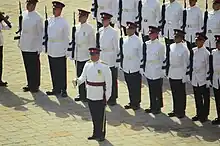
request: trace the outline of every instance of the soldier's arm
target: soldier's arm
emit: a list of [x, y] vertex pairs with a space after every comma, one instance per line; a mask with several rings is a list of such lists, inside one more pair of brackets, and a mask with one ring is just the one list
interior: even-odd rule
[[183, 9], [182, 4], [178, 12], [178, 18], [176, 18], [180, 20], [178, 20], [179, 22], [179, 26], [181, 27], [183, 24]]
[[113, 37], [113, 47], [116, 54], [116, 57], [119, 52], [119, 37], [117, 32], [116, 31]]
[[[210, 69], [209, 64], [210, 66], [209, 61], [210, 54], [207, 50], [207, 53], [205, 57], [205, 61], [206, 73], [210, 72]], [[206, 78], [210, 75], [208, 73]]]
[[83, 71], [80, 77], [78, 78], [77, 79], [77, 84], [80, 85], [85, 82], [87, 77], [86, 76], [87, 72], [86, 74], [87, 70], [87, 66], [90, 64], [86, 63], [83, 69]]
[[39, 51], [40, 53], [42, 50], [43, 35], [43, 19], [41, 18], [37, 21], [37, 25], [36, 29], [38, 37], [39, 41], [38, 39], [39, 43], [39, 47], [38, 45]]
[[89, 42], [89, 49], [91, 47], [95, 47], [96, 45], [96, 37], [95, 39], [96, 35], [95, 37], [95, 31], [93, 27], [92, 27], [90, 32], [88, 36]]
[[156, 22], [157, 24], [155, 25], [159, 26], [160, 25], [159, 22], [161, 19], [161, 7], [159, 2], [157, 0], [157, 4], [155, 10], [156, 18]]
[[164, 61], [166, 57], [165, 50], [166, 52], [165, 46], [161, 44], [160, 51], [159, 52], [159, 56], [160, 60], [159, 60], [163, 66], [163, 61]]
[[70, 28], [68, 23], [66, 21], [64, 24], [63, 32], [64, 46], [64, 47], [67, 53], [67, 50], [69, 46], [70, 38], [69, 40], [70, 34]]
[[189, 54], [190, 54], [188, 49], [186, 47], [186, 49], [183, 55], [183, 61], [184, 65], [183, 63], [184, 67], [185, 73], [187, 72], [187, 67], [188, 67], [190, 62], [189, 59]]
[[202, 23], [204, 22], [203, 19], [204, 18], [203, 13], [200, 8], [199, 10], [199, 16], [198, 21], [200, 22], [198, 22], [200, 30], [202, 33], [202, 28], [204, 24]]
[[138, 56], [140, 60], [140, 64], [143, 56], [143, 44], [142, 46], [143, 42], [140, 40], [139, 39], [138, 50]]
[[112, 19], [112, 23], [116, 23], [117, 21], [119, 8], [118, 5], [118, 0], [112, 0], [112, 1], [111, 5], [112, 3], [111, 9], [112, 7], [113, 18]]
[[110, 69], [108, 66], [105, 66], [104, 71], [104, 77], [106, 85], [106, 94], [105, 92], [106, 96], [106, 101], [108, 101], [112, 93], [112, 77]]

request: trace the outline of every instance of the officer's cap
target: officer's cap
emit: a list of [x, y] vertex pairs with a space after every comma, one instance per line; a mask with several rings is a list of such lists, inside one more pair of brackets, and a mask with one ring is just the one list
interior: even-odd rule
[[54, 1], [52, 2], [53, 8], [61, 8], [61, 9], [65, 7], [65, 6], [62, 2], [56, 1]]
[[80, 17], [81, 16], [85, 16], [90, 14], [90, 12], [86, 10], [82, 9], [78, 9]]
[[214, 36], [217, 43], [220, 43], [220, 35], [216, 35]]
[[213, 0], [213, 3], [215, 4], [219, 3], [217, 4], [220, 4], [220, 0]]
[[208, 39], [206, 35], [202, 32], [197, 32], [196, 35], [196, 39], [202, 40], [206, 41]]
[[179, 36], [180, 36], [184, 37], [186, 33], [183, 31], [179, 29], [174, 29], [174, 35]]
[[114, 16], [112, 14], [105, 12], [101, 12], [103, 13], [100, 13], [102, 19], [110, 19]]
[[135, 22], [131, 22], [130, 21], [126, 22], [126, 23], [129, 29], [130, 28], [136, 29], [138, 27], [136, 23]]
[[94, 48], [89, 48], [89, 52], [92, 53], [99, 53], [101, 50], [99, 48], [93, 47]]
[[153, 33], [157, 33], [160, 32], [160, 28], [155, 26], [149, 26], [149, 34]]
[[26, 3], [30, 3], [34, 4], [40, 1], [36, 0], [26, 0]]

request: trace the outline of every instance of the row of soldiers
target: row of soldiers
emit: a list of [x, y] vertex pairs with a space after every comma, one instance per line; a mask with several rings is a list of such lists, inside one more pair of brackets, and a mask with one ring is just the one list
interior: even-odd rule
[[[159, 2], [147, 1], [143, 1], [143, 3], [148, 2], [148, 8], [142, 9], [152, 12], [143, 12], [141, 24], [135, 22], [135, 16], [131, 21], [130, 16], [133, 16], [130, 9], [137, 4], [131, 6], [129, 1], [119, 3], [119, 19], [118, 24], [121, 34], [121, 38], [119, 39], [118, 31], [114, 28], [114, 14], [113, 8], [106, 10], [101, 1], [96, 1], [95, 5], [95, 17], [97, 21], [97, 31], [95, 36], [95, 31], [91, 24], [87, 22], [90, 12], [83, 9], [78, 9], [79, 13], [78, 17], [79, 25], [73, 27], [71, 44], [69, 37], [70, 32], [68, 23], [61, 15], [63, 9], [66, 5], [57, 1], [52, 1], [53, 9], [53, 16], [46, 20], [44, 24], [42, 18], [35, 10], [38, 0], [27, 0], [27, 10], [22, 13], [19, 18], [20, 22], [19, 36], [14, 38], [19, 40], [19, 46], [21, 50], [25, 67], [27, 79], [27, 86], [23, 87], [23, 92], [38, 92], [40, 84], [40, 53], [43, 51], [47, 53], [49, 62], [53, 87], [52, 91], [48, 91], [46, 95], [57, 95], [61, 94], [61, 97], [67, 97], [66, 69], [66, 58], [74, 59], [77, 71], [77, 75], [78, 79], [73, 81], [79, 83], [79, 96], [74, 100], [79, 101], [89, 102], [91, 114], [95, 123], [96, 127], [100, 130], [100, 119], [105, 120], [102, 103], [104, 93], [108, 105], [113, 106], [117, 104], [116, 100], [118, 96], [117, 78], [118, 66], [123, 70], [129, 93], [129, 104], [124, 106], [127, 109], [131, 109], [136, 110], [140, 108], [141, 98], [141, 76], [146, 77], [149, 85], [150, 101], [150, 108], [145, 110], [148, 113], [159, 114], [163, 105], [162, 88], [164, 75], [169, 78], [173, 100], [173, 112], [167, 114], [171, 117], [175, 116], [179, 118], [185, 117], [186, 99], [185, 82], [192, 81], [196, 104], [196, 115], [191, 120], [204, 122], [208, 120], [210, 101], [210, 85], [213, 85], [218, 117], [211, 123], [216, 124], [220, 124], [220, 93], [219, 76], [220, 68], [219, 64], [220, 38], [220, 12], [220, 0], [213, 1], [213, 11], [208, 14], [207, 21], [207, 34], [201, 30], [202, 22], [202, 15], [200, 10], [196, 5], [196, 0], [190, 0], [190, 7], [187, 12], [187, 18], [185, 29], [181, 29], [183, 9], [181, 5], [175, 0], [170, 0], [170, 3], [165, 5], [165, 22], [164, 27], [159, 27], [159, 23], [150, 23], [150, 20], [143, 16], [146, 15], [156, 22], [161, 19], [160, 13], [152, 14], [161, 7], [155, 6]], [[10, 29], [9, 25], [4, 24], [8, 18], [2, 15], [0, 29]], [[164, 35], [166, 46], [163, 45], [158, 39], [160, 34]], [[1, 53], [3, 49], [2, 33], [1, 36]], [[138, 36], [138, 31], [142, 33], [142, 41]], [[102, 141], [105, 132], [98, 136]], [[7, 86], [6, 82], [1, 81], [1, 86]], [[122, 29], [127, 37], [122, 37]], [[97, 116], [100, 111], [101, 118]], [[98, 58], [94, 58], [98, 53]], [[108, 2], [107, 7], [111, 6]], [[205, 46], [208, 41], [207, 49]], [[188, 20], [188, 17], [194, 17]]]

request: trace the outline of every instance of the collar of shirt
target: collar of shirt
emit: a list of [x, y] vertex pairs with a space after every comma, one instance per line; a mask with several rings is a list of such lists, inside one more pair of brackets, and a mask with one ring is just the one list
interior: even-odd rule
[[151, 40], [152, 45], [153, 44], [158, 42], [160, 40], [156, 39], [155, 40]]
[[108, 30], [110, 27], [110, 25], [106, 27], [104, 27], [104, 31], [108, 31]]
[[134, 34], [130, 36], [128, 36], [128, 39], [131, 39], [135, 37], [135, 34]]
[[199, 49], [197, 46], [196, 51], [204, 51], [206, 48], [204, 46], [200, 48]]
[[79, 25], [82, 27], [85, 27], [87, 24], [87, 22], [84, 23]]

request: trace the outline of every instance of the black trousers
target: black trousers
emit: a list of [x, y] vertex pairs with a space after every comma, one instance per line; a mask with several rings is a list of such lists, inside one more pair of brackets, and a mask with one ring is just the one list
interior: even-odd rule
[[99, 138], [105, 138], [106, 130], [106, 121], [105, 108], [105, 104], [103, 100], [91, 101], [93, 100], [88, 100], [88, 104], [89, 108], [93, 123], [93, 135]]
[[186, 103], [186, 94], [185, 83], [182, 83], [182, 80], [176, 79], [169, 79], [172, 95], [173, 101], [173, 111], [176, 115], [181, 116], [185, 115]]
[[158, 111], [162, 108], [160, 107], [163, 107], [163, 100], [162, 91], [163, 79], [161, 78], [159, 79], [154, 80], [148, 79], [147, 79], [149, 87], [150, 101], [150, 109], [154, 111]]
[[190, 50], [195, 47], [196, 47], [196, 43], [195, 42], [191, 43], [188, 41], [186, 41], [188, 50]]
[[220, 118], [220, 86], [219, 89], [213, 88], [215, 99], [216, 107], [217, 113], [217, 117]]
[[64, 57], [54, 57], [48, 56], [49, 60], [50, 69], [52, 81], [53, 87], [53, 91], [59, 93], [63, 91], [66, 91], [67, 87], [67, 68], [66, 59], [65, 55]]
[[206, 85], [202, 85], [204, 86], [193, 86], [194, 95], [196, 104], [196, 110], [197, 116], [201, 118], [205, 118], [208, 117], [209, 113], [210, 105], [210, 92], [209, 88], [206, 88]]
[[3, 69], [3, 46], [0, 46], [0, 83], [2, 81]]
[[40, 85], [40, 60], [38, 52], [26, 52], [22, 51], [23, 60], [26, 72], [27, 84], [27, 85], [29, 88], [35, 90], [33, 89], [38, 89]]
[[[86, 90], [85, 83], [81, 84], [79, 87], [78, 85], [79, 97], [80, 99], [85, 100], [86, 98]], [[77, 77], [81, 77], [79, 76], [81, 75], [86, 62], [88, 61], [84, 61], [80, 62], [82, 61], [77, 61]], [[76, 65], [76, 60], [75, 63]]]
[[133, 106], [139, 106], [141, 101], [141, 76], [139, 72], [131, 73], [126, 73], [124, 72], [125, 81], [126, 81], [129, 93], [130, 105]]
[[111, 72], [112, 76], [112, 93], [110, 99], [109, 98], [108, 102], [116, 102], [116, 100], [118, 97], [118, 88], [117, 81], [118, 75], [118, 71], [116, 67], [110, 67]]

